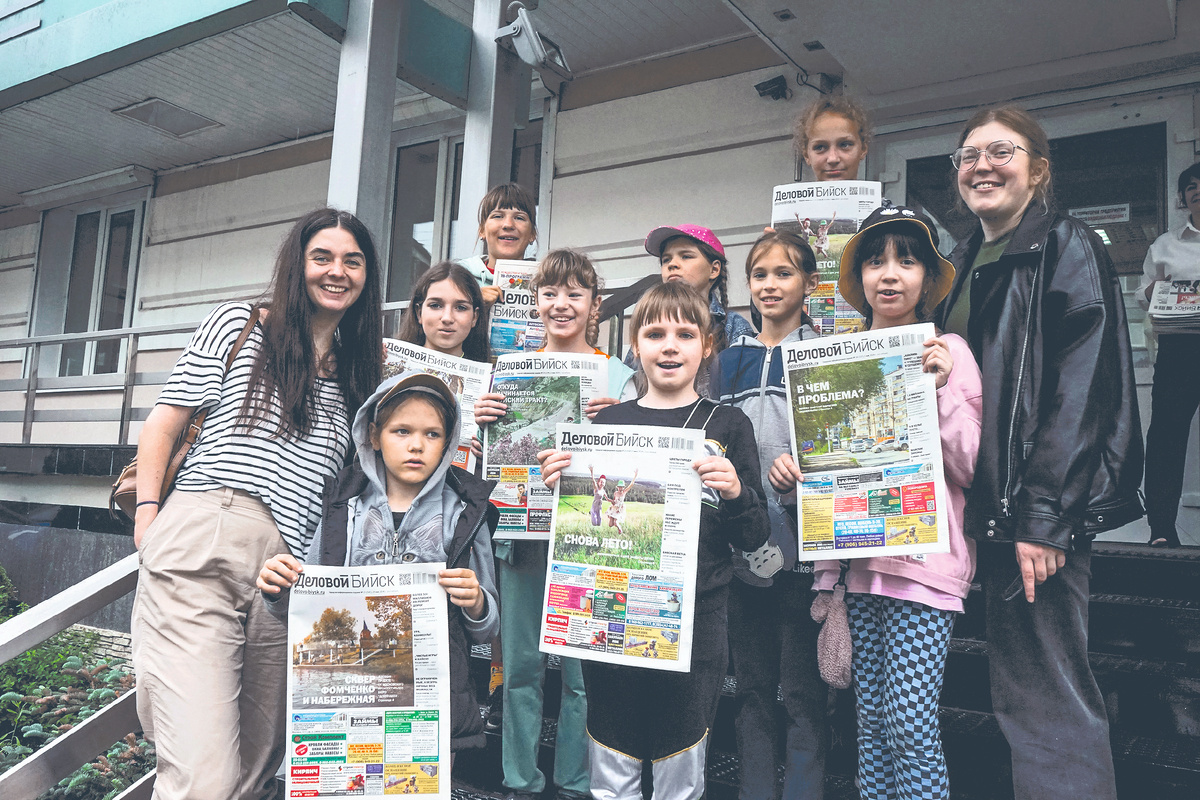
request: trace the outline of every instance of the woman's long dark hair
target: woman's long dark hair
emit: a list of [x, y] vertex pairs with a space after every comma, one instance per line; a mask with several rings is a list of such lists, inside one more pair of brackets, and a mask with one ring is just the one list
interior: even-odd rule
[[477, 314], [476, 322], [462, 344], [464, 357], [475, 362], [486, 362], [490, 360], [490, 348], [486, 333], [487, 317], [481, 293], [477, 281], [463, 266], [451, 261], [442, 261], [426, 270], [418, 280], [414, 288], [410, 304], [402, 319], [398, 336], [403, 341], [426, 347], [426, 337], [422, 326], [417, 317], [417, 312], [424, 304], [431, 284], [450, 279], [460, 291], [468, 297]]
[[[263, 347], [254, 364], [240, 415], [247, 427], [277, 425], [277, 435], [297, 439], [312, 431], [316, 381], [323, 366], [335, 373], [351, 420], [382, 379], [382, 297], [377, 255], [370, 233], [360, 220], [348, 212], [325, 208], [311, 211], [289, 231], [279, 251], [268, 298], [256, 304], [271, 310], [264, 324]], [[364, 257], [366, 270], [362, 293], [340, 320], [324, 364], [318, 365], [312, 337], [312, 304], [307, 291], [305, 248], [319, 231], [336, 227], [351, 233]]]

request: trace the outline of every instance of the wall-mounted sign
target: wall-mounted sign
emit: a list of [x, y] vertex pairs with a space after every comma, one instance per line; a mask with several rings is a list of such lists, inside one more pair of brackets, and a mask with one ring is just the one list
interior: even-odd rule
[[1130, 222], [1131, 207], [1129, 203], [1099, 205], [1069, 209], [1067, 213], [1093, 227], [1108, 224]]

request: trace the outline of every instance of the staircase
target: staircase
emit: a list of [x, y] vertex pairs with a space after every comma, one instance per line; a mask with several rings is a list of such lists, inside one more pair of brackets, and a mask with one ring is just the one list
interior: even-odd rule
[[[1097, 543], [1093, 546], [1090, 621], [1090, 659], [1110, 715], [1119, 796], [1124, 800], [1190, 800], [1200, 797], [1200, 548], [1154, 549], [1144, 545]], [[958, 618], [951, 644], [940, 715], [954, 800], [988, 800], [1013, 797], [1008, 749], [990, 709], [982, 596], [976, 586], [967, 601], [967, 612]], [[846, 691], [831, 698], [832, 744], [827, 763], [826, 799], [857, 798], [853, 782], [856, 757], [852, 692]], [[732, 676], [726, 678], [709, 756], [708, 797], [714, 800], [735, 800], [739, 770], [732, 721], [732, 696], [737, 684]], [[455, 800], [503, 796], [500, 765], [500, 736], [490, 737], [487, 750], [460, 754], [455, 763]], [[546, 677], [546, 719], [542, 727], [542, 770], [552, 775], [554, 721], [560, 688], [556, 658], [552, 658]], [[472, 665], [483, 704], [490, 650], [481, 646], [473, 651]]]

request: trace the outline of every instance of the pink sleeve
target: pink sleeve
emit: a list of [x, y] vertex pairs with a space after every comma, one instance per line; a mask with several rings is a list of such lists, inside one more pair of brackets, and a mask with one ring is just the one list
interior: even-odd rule
[[969, 488], [972, 482], [978, 453], [981, 427], [981, 375], [970, 348], [962, 338], [954, 334], [944, 334], [942, 338], [946, 341], [953, 361], [953, 367], [946, 384], [936, 392], [944, 469], [947, 480], [963, 488]]

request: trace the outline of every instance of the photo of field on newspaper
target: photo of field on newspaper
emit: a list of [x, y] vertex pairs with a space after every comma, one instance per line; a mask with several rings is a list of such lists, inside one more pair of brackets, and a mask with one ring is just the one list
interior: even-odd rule
[[909, 460], [908, 419], [904, 373], [900, 356], [793, 369], [789, 373], [795, 396], [792, 403], [799, 463], [802, 472], [826, 472], [888, 465]]
[[631, 455], [628, 459], [609, 459], [604, 463], [572, 464], [562, 478], [557, 511], [554, 560], [633, 570], [656, 570], [660, 567], [665, 501], [665, 485], [660, 481], [651, 480], [635, 466], [636, 458]]
[[411, 707], [414, 703], [414, 685], [411, 596], [406, 595], [340, 596], [330, 605], [314, 614], [315, 621], [302, 637], [290, 642], [294, 678], [293, 709], [315, 708], [326, 706], [345, 708], [387, 706]]
[[486, 434], [486, 464], [536, 464], [536, 453], [554, 446], [556, 424], [580, 422], [580, 381], [578, 377], [510, 377], [496, 380], [491, 390], [505, 395], [509, 409], [506, 415], [491, 425]]
[[794, 213], [789, 218], [773, 221], [773, 226], [776, 230], [794, 233], [804, 238], [812, 249], [819, 263], [823, 261], [830, 262], [831, 266], [822, 264], [821, 281], [836, 281], [838, 277], [837, 267], [845, 244], [858, 231], [858, 220], [849, 217], [839, 218], [834, 204], [830, 203], [828, 210], [820, 212], [825, 216], [802, 216]]

